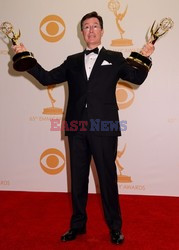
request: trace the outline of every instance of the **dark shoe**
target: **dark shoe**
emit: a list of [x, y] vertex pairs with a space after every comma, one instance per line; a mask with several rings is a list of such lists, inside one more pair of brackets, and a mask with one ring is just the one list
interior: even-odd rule
[[68, 231], [62, 236], [61, 237], [61, 241], [65, 241], [63, 242], [67, 241], [70, 241], [75, 239], [77, 235], [84, 234], [86, 233], [86, 228], [81, 228], [79, 229], [71, 229]]
[[111, 238], [111, 242], [115, 244], [121, 244], [124, 240], [124, 235], [119, 231], [112, 231], [110, 232]]

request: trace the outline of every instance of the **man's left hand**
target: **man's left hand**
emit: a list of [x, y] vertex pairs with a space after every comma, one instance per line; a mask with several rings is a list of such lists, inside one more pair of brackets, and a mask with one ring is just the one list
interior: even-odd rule
[[152, 56], [150, 55], [154, 52], [155, 48], [153, 44], [151, 43], [153, 42], [148, 41], [150, 42], [148, 42], [145, 44], [140, 52], [142, 55], [147, 57]]

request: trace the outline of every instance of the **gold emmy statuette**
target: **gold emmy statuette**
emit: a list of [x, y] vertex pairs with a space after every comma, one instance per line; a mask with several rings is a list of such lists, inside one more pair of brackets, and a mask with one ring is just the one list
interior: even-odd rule
[[120, 2], [117, 0], [110, 0], [108, 4], [108, 7], [110, 11], [112, 11], [115, 16], [116, 24], [118, 29], [120, 33], [120, 36], [121, 38], [113, 40], [112, 39], [111, 46], [129, 46], [133, 45], [132, 41], [131, 39], [127, 39], [123, 37], [123, 35], [125, 32], [125, 31], [121, 26], [120, 22], [122, 21], [125, 16], [127, 12], [128, 6], [125, 9], [123, 13], [118, 13], [118, 11], [120, 8]]
[[124, 154], [126, 147], [126, 145], [125, 145], [122, 151], [118, 151], [117, 154], [116, 160], [116, 164], [120, 174], [118, 176], [118, 182], [124, 183], [128, 183], [132, 182], [132, 180], [130, 176], [124, 175], [123, 176], [122, 172], [124, 168], [120, 163], [118, 159], [118, 158], [122, 158], [120, 157]]
[[[25, 71], [33, 67], [36, 63], [37, 62], [32, 53], [33, 52], [23, 51], [25, 52], [21, 52], [14, 55], [13, 60], [13, 66], [16, 71]], [[6, 35], [11, 41], [13, 45], [17, 45], [18, 40], [21, 34], [20, 31], [17, 33], [15, 33], [12, 24], [9, 22], [3, 22], [0, 26], [0, 31]]]
[[[154, 44], [158, 39], [158, 38], [162, 36], [166, 33], [173, 27], [174, 23], [171, 18], [163, 18], [159, 24], [156, 24], [155, 20], [150, 30], [151, 35], [149, 40]], [[146, 71], [149, 71], [152, 65], [152, 62], [149, 57], [146, 57], [141, 54], [137, 52], [131, 52], [130, 56], [127, 59], [130, 64], [135, 67]]]
[[52, 106], [53, 107], [44, 108], [43, 113], [44, 114], [52, 115], [56, 115], [63, 114], [63, 112], [61, 108], [58, 108], [54, 106], [54, 104], [56, 101], [52, 96], [51, 92], [52, 92], [55, 86], [56, 85], [50, 85], [49, 87], [48, 85], [47, 92], [48, 90], [48, 95], [50, 99]]

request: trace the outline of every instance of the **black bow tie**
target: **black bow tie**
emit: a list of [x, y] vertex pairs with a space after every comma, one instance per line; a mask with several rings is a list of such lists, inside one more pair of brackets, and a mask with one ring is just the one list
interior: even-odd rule
[[97, 54], [98, 54], [99, 50], [97, 46], [95, 49], [91, 50], [85, 50], [85, 54], [87, 55], [93, 52]]

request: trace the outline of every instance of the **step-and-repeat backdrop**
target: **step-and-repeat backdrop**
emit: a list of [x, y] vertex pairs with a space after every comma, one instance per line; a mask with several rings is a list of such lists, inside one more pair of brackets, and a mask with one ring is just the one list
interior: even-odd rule
[[[145, 42], [146, 37], [150, 37], [150, 28], [155, 20], [158, 25], [163, 18], [171, 18], [174, 23], [174, 27], [156, 42], [156, 50], [152, 57], [153, 65], [144, 84], [138, 87], [128, 82], [119, 81], [116, 92], [119, 109], [120, 118], [123, 123], [122, 134], [118, 141], [118, 154], [116, 160], [119, 190], [120, 194], [132, 194], [178, 196], [179, 192], [179, 68], [178, 60], [179, 56], [178, 38], [179, 24], [179, 0], [166, 1], [130, 0], [92, 0], [88, 1], [78, 0], [42, 0], [20, 1], [1, 0], [0, 17], [0, 23], [7, 22], [11, 23], [16, 37], [20, 36], [17, 42], [23, 42], [28, 50], [34, 53], [35, 57], [42, 66], [49, 70], [61, 64], [67, 56], [83, 50], [84, 46], [79, 27], [79, 22], [82, 16], [94, 10], [98, 12], [104, 19], [104, 29], [103, 44], [105, 48], [122, 52], [126, 58], [133, 51], [139, 51]], [[67, 84], [54, 85], [49, 88], [44, 88], [34, 79], [26, 73], [20, 73], [14, 70], [12, 66], [13, 53], [11, 47], [11, 41], [1, 33], [0, 38], [0, 114], [1, 118], [0, 127], [0, 190], [46, 191], [65, 192], [70, 190], [69, 152], [67, 140], [64, 136], [64, 132], [59, 128], [65, 113], [68, 96]], [[90, 173], [89, 192], [94, 193], [100, 190], [94, 164], [92, 160]]]

